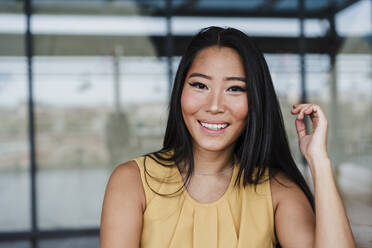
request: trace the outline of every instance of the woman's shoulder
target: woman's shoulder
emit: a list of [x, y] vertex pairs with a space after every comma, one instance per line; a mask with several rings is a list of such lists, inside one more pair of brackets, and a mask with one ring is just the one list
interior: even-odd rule
[[128, 166], [127, 170], [134, 170], [138, 172], [141, 177], [143, 177], [146, 172], [151, 174], [159, 170], [163, 166], [158, 166], [162, 163], [157, 159], [157, 153], [153, 152], [155, 153], [150, 153], [132, 158], [130, 161], [124, 163], [119, 165], [118, 168]]
[[[161, 187], [165, 179], [172, 180], [176, 174], [174, 166], [171, 168], [166, 166], [162, 166], [162, 161], [158, 160], [155, 153], [150, 153], [145, 155], [139, 156], [117, 166], [111, 176], [109, 182], [112, 181], [112, 184], [117, 185], [118, 190], [121, 190], [123, 194], [133, 195], [139, 197], [135, 200], [140, 200], [143, 211], [149, 203], [154, 197], [154, 191], [157, 192]], [[163, 187], [163, 191], [167, 189], [167, 187]], [[128, 191], [130, 192], [123, 192]]]
[[101, 218], [100, 233], [101, 247], [111, 247], [115, 244], [116, 247], [126, 245], [133, 246], [139, 244], [142, 222], [143, 224], [144, 198], [139, 171], [134, 161], [130, 161], [121, 164], [116, 167], [112, 173], [106, 187], [106, 190], [102, 207]]
[[277, 172], [271, 176], [270, 181], [270, 187], [271, 191], [274, 214], [280, 205], [284, 206], [289, 209], [293, 208], [294, 209], [300, 206], [309, 205], [305, 208], [311, 207], [307, 199], [305, 194], [298, 185], [289, 178], [285, 173], [281, 172]]
[[141, 175], [140, 170], [136, 161], [132, 160], [123, 163], [117, 166], [112, 173], [110, 177], [106, 191], [109, 190], [122, 196], [129, 197], [133, 200], [138, 201], [141, 205], [144, 210], [145, 206], [145, 195], [142, 183]]
[[133, 177], [138, 179], [138, 178], [140, 175], [140, 170], [135, 160], [135, 159], [128, 161], [120, 164], [115, 168], [111, 175], [111, 178], [117, 178], [115, 177], [124, 178], [128, 178]]

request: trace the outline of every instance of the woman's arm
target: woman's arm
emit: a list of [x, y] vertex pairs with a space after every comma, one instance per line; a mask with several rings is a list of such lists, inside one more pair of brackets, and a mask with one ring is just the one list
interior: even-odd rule
[[[298, 186], [291, 182], [284, 176], [279, 174], [276, 178], [282, 183], [290, 186], [287, 188], [283, 187], [273, 179], [272, 186], [273, 202], [277, 201], [275, 212], [275, 222], [277, 236], [283, 248], [292, 247], [346, 247], [351, 248], [355, 247], [355, 243], [351, 229], [340, 197], [336, 187], [332, 173], [331, 164], [326, 150], [327, 142], [328, 123], [322, 110], [318, 105], [310, 104], [295, 105], [292, 114], [297, 114], [296, 127], [299, 139], [299, 144], [301, 152], [308, 162], [311, 172], [314, 184], [315, 208], [316, 213], [315, 217], [305, 196]], [[303, 119], [305, 114], [309, 114], [312, 122], [312, 132], [307, 134]]]
[[355, 243], [351, 229], [339, 193], [338, 193], [332, 173], [331, 164], [328, 158], [319, 158], [314, 160], [309, 161], [309, 166], [313, 167], [312, 172], [314, 184], [314, 192], [315, 200], [316, 218], [315, 241], [315, 247], [355, 247]]
[[143, 213], [145, 198], [142, 184], [138, 167], [134, 161], [130, 161], [117, 167], [112, 174], [107, 185], [102, 209], [100, 233], [100, 248], [120, 248], [124, 247], [133, 248], [138, 248], [140, 245], [140, 241], [142, 230]]

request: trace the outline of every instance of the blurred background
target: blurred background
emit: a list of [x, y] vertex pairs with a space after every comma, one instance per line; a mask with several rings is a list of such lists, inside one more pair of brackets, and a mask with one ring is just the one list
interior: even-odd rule
[[191, 38], [199, 29], [210, 25], [235, 27], [250, 35], [265, 54], [281, 106], [292, 150], [299, 167], [308, 178], [310, 174], [299, 152], [293, 117], [290, 113], [291, 105], [300, 102], [312, 102], [322, 106], [329, 120], [329, 152], [334, 168], [334, 173], [359, 247], [372, 247], [372, 0], [138, 0], [0, 0], [0, 247], [28, 248], [51, 247], [99, 247], [99, 230], [100, 214], [105, 187], [110, 174], [117, 165], [134, 157], [161, 148], [167, 117], [167, 107], [172, 81], [182, 54]]

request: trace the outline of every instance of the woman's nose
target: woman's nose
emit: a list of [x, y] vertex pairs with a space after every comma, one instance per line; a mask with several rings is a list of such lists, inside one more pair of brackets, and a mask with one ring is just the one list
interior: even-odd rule
[[207, 102], [208, 100], [207, 107], [207, 112], [209, 112], [213, 114], [222, 113], [225, 111], [224, 108], [223, 99], [223, 95], [221, 92], [217, 91], [212, 91], [208, 97]]

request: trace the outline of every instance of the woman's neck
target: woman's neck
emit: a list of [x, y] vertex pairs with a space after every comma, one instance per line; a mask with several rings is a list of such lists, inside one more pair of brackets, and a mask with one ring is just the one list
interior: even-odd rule
[[194, 147], [194, 171], [197, 173], [218, 174], [233, 166], [233, 146], [221, 151], [210, 151], [203, 149]]

